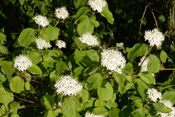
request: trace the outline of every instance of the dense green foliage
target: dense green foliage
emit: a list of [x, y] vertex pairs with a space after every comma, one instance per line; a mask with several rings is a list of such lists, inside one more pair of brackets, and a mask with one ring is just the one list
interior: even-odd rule
[[[17, 117], [22, 116], [26, 117], [30, 116], [35, 117], [39, 116], [50, 117], [62, 116], [65, 117], [84, 117], [87, 112], [112, 117], [154, 117], [158, 116], [157, 111], [168, 113], [173, 111], [161, 103], [152, 102], [147, 96], [146, 91], [150, 88], [154, 88], [162, 93], [162, 98], [171, 101], [174, 106], [175, 102], [175, 71], [175, 52], [174, 25], [171, 23], [170, 10], [172, 6], [171, 0], [154, 0], [150, 1], [144, 0], [107, 0], [107, 4], [101, 13], [95, 12], [87, 5], [88, 0], [1, 0], [0, 3], [0, 89], [0, 116], [7, 117]], [[126, 64], [122, 74], [115, 72], [111, 72], [101, 65], [101, 52], [105, 49], [113, 49], [121, 50], [120, 51], [126, 59]], [[61, 94], [57, 94], [54, 86], [57, 80], [66, 75], [70, 75], [82, 84], [83, 88], [76, 96], [65, 96]], [[157, 27], [166, 36], [161, 47], [151, 46], [144, 38], [144, 34], [145, 30], [151, 30]], [[14, 67], [15, 58], [21, 54], [29, 57], [33, 64], [25, 71], [20, 71]], [[88, 32], [96, 36], [100, 42], [100, 46], [90, 47], [82, 42], [77, 38]], [[66, 7], [69, 13], [69, 17], [64, 20], [59, 20], [54, 16], [55, 9], [62, 6]], [[44, 27], [39, 27], [32, 18], [40, 14], [46, 16], [50, 22], [49, 26]], [[37, 48], [35, 41], [37, 38], [41, 38], [51, 43], [52, 47], [41, 50]], [[139, 61], [142, 56], [147, 56], [150, 60], [147, 67], [149, 71], [143, 72], [140, 71]], [[66, 48], [59, 49], [55, 44], [58, 39], [66, 41]], [[116, 45], [121, 42], [125, 45], [120, 46]]]

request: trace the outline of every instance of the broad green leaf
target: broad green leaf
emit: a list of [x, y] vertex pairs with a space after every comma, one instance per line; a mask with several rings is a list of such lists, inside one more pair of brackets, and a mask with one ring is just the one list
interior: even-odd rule
[[82, 21], [78, 24], [77, 31], [77, 32], [80, 36], [84, 34], [89, 32], [91, 35], [94, 29], [94, 24], [89, 20], [91, 19], [87, 19]]
[[108, 116], [109, 114], [108, 110], [104, 107], [98, 107], [93, 109], [93, 113], [97, 115], [101, 115]]
[[42, 61], [42, 57], [41, 56], [38, 52], [34, 51], [32, 52], [30, 52], [29, 57], [33, 64], [37, 64]]
[[21, 32], [19, 36], [18, 41], [20, 45], [21, 46], [26, 47], [32, 43], [35, 39], [35, 30], [31, 28], [27, 28], [25, 29]]
[[93, 15], [93, 17], [92, 15], [90, 19], [91, 21], [97, 29], [98, 26], [99, 28], [99, 23], [96, 19], [95, 15]]
[[13, 92], [18, 93], [22, 93], [20, 92], [24, 91], [24, 79], [18, 76], [16, 76], [12, 78], [10, 82], [10, 88]]
[[141, 56], [145, 55], [148, 51], [148, 45], [146, 44], [140, 43], [138, 43], [134, 45], [129, 51], [127, 57], [129, 60], [132, 60], [139, 56]]
[[137, 85], [137, 89], [139, 93], [142, 98], [146, 98], [147, 97], [146, 92], [148, 88], [149, 88], [145, 82], [139, 79], [136, 79], [135, 81]]
[[53, 97], [49, 95], [44, 95], [40, 100], [41, 104], [43, 105], [48, 109], [50, 109], [54, 106], [55, 102], [54, 97]]
[[95, 107], [105, 107], [105, 101], [100, 99], [97, 99], [95, 102]]
[[92, 86], [95, 90], [97, 87], [100, 87], [102, 83], [103, 78], [102, 77], [99, 73], [96, 73], [94, 74], [89, 77], [88, 76], [87, 82], [92, 84]]
[[56, 70], [55, 70], [51, 72], [49, 77], [50, 77], [51, 82], [52, 81], [56, 81], [58, 79], [58, 75], [56, 74]]
[[84, 69], [81, 65], [80, 67], [75, 68], [73, 72], [74, 74], [74, 76], [78, 76], [82, 74], [83, 74]]
[[[88, 7], [86, 6], [81, 7], [77, 12], [76, 15], [74, 15], [75, 20], [76, 19], [83, 15], [85, 15], [90, 11], [92, 10]], [[84, 1], [86, 0], [82, 0]]]
[[76, 9], [81, 7], [82, 6], [86, 5], [87, 1], [88, 0], [74, 0], [74, 5]]
[[0, 72], [0, 82], [5, 82], [6, 81], [6, 77], [2, 74]]
[[105, 17], [110, 24], [113, 24], [114, 22], [113, 14], [111, 12], [108, 7], [108, 6], [107, 2], [106, 4], [103, 8], [103, 9], [101, 13], [102, 16]]
[[37, 74], [42, 75], [42, 71], [41, 70], [37, 65], [33, 64], [32, 66], [28, 68], [28, 71], [33, 74]]
[[10, 117], [21, 117], [16, 113], [11, 113]]
[[1, 91], [0, 95], [1, 99], [0, 97], [0, 103], [4, 103], [2, 104], [6, 105], [13, 101], [14, 99], [13, 93], [11, 93], [11, 91], [9, 89], [5, 88], [1, 85], [0, 86], [0, 93]]
[[47, 33], [46, 29], [42, 29], [40, 32], [39, 38], [43, 39], [47, 42], [50, 42], [50, 38], [48, 33]]
[[87, 56], [89, 57], [92, 62], [99, 62], [99, 58], [100, 59], [98, 54], [95, 50], [91, 49], [90, 48], [87, 52]]
[[61, 61], [58, 61], [56, 64], [56, 68], [57, 74], [61, 74], [64, 70], [68, 69], [68, 68], [65, 62]]
[[0, 116], [1, 116], [7, 113], [8, 109], [9, 108], [4, 105], [1, 105], [0, 112]]
[[52, 110], [48, 110], [44, 115], [44, 117], [56, 117], [57, 116], [55, 112]]
[[113, 94], [113, 89], [111, 85], [108, 81], [104, 80], [102, 83], [101, 87], [99, 87], [97, 88], [97, 92], [99, 99], [106, 101], [110, 100], [112, 98]]
[[132, 114], [134, 117], [138, 117], [145, 116], [145, 113], [143, 108], [139, 108], [135, 110], [132, 112]]
[[0, 45], [0, 53], [7, 54], [8, 54], [8, 48], [2, 45]]
[[6, 39], [6, 35], [4, 33], [0, 32], [0, 40], [1, 42], [8, 41]]
[[127, 63], [126, 65], [125, 63], [125, 68], [123, 70], [124, 73], [128, 74], [132, 74], [133, 72], [133, 67], [132, 63]]
[[163, 101], [164, 100], [168, 100], [172, 102], [172, 104], [175, 104], [175, 92], [173, 91], [166, 91], [162, 96]]
[[164, 63], [165, 63], [168, 57], [165, 51], [161, 50], [160, 56], [160, 60]]
[[82, 58], [86, 57], [86, 51], [79, 51], [77, 48], [74, 52], [74, 57], [75, 61], [78, 65], [82, 65], [79, 63], [84, 59]]
[[25, 82], [25, 88], [26, 90], [30, 90], [30, 83], [29, 82]]
[[81, 98], [82, 98], [84, 102], [87, 102], [89, 99], [89, 92], [87, 90], [83, 89], [82, 89], [79, 94]]
[[26, 0], [19, 0], [20, 5], [23, 5], [25, 1]]
[[72, 97], [67, 97], [64, 101], [62, 105], [62, 112], [65, 117], [78, 117], [78, 115], [79, 115], [77, 110], [80, 105], [79, 106], [79, 102], [77, 98], [78, 97], [70, 96]]
[[123, 107], [120, 111], [119, 113], [119, 117], [129, 117], [132, 111], [133, 111], [133, 107], [129, 104], [128, 104], [124, 106]]
[[139, 56], [143, 56], [144, 54], [148, 52], [148, 45], [146, 44], [140, 43], [138, 43], [134, 45], [129, 51], [127, 57], [129, 60], [132, 60]]
[[168, 113], [172, 111], [173, 110], [169, 108], [164, 105], [165, 104], [159, 103], [153, 103], [154, 108], [158, 111], [165, 113]]
[[160, 68], [160, 64], [161, 66], [159, 58], [154, 55], [150, 54], [149, 57], [149, 62], [147, 68], [148, 68], [148, 72], [152, 73], [156, 73], [159, 72]]
[[119, 117], [119, 115], [120, 109], [116, 108], [113, 108], [110, 110], [109, 117]]
[[13, 74], [12, 63], [13, 62], [3, 61], [0, 63], [1, 65], [1, 69], [3, 73], [8, 77], [6, 78], [11, 78], [12, 74]]
[[155, 85], [156, 83], [155, 79], [153, 75], [147, 72], [141, 72], [138, 74], [141, 79], [146, 82], [146, 83]]
[[20, 103], [15, 101], [14, 101], [10, 103], [10, 108], [11, 112], [16, 113], [17, 113], [18, 108], [20, 107]]
[[79, 49], [83, 49], [87, 48], [87, 44], [83, 43], [77, 38], [74, 39], [76, 40], [74, 40]]
[[166, 20], [165, 16], [162, 14], [158, 16], [158, 18], [160, 21], [161, 22], [165, 22]]
[[60, 29], [56, 27], [50, 26], [52, 25], [49, 25], [46, 30], [47, 34], [48, 35], [50, 40], [52, 41], [58, 39], [59, 33], [60, 35]]

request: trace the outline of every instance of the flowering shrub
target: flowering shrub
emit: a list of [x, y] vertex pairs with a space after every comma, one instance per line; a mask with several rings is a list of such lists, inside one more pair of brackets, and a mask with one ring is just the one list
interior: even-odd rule
[[[171, 8], [169, 0], [153, 2], [146, 2], [142, 0], [130, 0], [126, 2], [115, 0], [110, 1], [102, 0], [72, 0], [68, 1], [56, 0], [46, 0], [42, 1], [36, 0], [0, 0], [0, 16], [2, 16], [2, 20], [0, 28], [0, 116], [6, 117], [9, 116], [14, 117], [25, 116], [64, 117], [159, 117], [175, 117], [175, 74], [173, 70], [175, 65], [174, 52], [174, 38], [173, 25], [166, 19], [171, 18], [166, 15]], [[159, 9], [155, 6], [160, 6]]]

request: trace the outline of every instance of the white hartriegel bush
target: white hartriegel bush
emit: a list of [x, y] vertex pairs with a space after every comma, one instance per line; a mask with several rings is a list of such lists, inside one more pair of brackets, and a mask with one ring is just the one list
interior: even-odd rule
[[56, 45], [59, 49], [64, 48], [66, 48], [66, 43], [62, 40], [57, 40]]
[[89, 46], [99, 46], [99, 41], [98, 41], [96, 36], [94, 36], [89, 33], [87, 33], [83, 34], [80, 38], [79, 36], [79, 40], [83, 43], [85, 43]]
[[106, 4], [106, 1], [104, 0], [89, 0], [88, 3], [91, 8], [95, 11], [97, 10], [98, 12], [102, 12], [103, 8]]
[[33, 18], [36, 24], [38, 24], [40, 26], [45, 27], [49, 25], [49, 21], [48, 20], [45, 16], [39, 15], [37, 16], [36, 16]]
[[59, 19], [66, 19], [69, 15], [68, 11], [67, 11], [66, 7], [60, 7], [62, 8], [57, 8], [55, 11], [55, 16]]
[[146, 93], [147, 93], [147, 97], [153, 101], [154, 102], [156, 102], [162, 98], [161, 96], [162, 96], [161, 92], [160, 92], [153, 88], [149, 88]]
[[36, 40], [37, 48], [40, 49], [48, 48], [52, 47], [50, 43], [45, 41], [46, 40], [44, 40], [40, 38], [39, 38], [37, 39]]

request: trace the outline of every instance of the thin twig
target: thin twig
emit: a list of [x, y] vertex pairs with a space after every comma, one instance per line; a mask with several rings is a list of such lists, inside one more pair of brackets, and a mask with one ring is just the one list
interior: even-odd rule
[[35, 102], [31, 101], [28, 100], [24, 99], [23, 99], [15, 95], [14, 94], [15, 97], [23, 101], [28, 102], [33, 104]]
[[144, 17], [148, 6], [146, 5], [142, 16], [139, 29], [141, 33], [142, 22], [143, 24], [143, 19]]
[[50, 74], [46, 74], [34, 76], [27, 76], [17, 71], [13, 71], [16, 73], [21, 76], [25, 78], [30, 78], [39, 77], [48, 76]]
[[160, 69], [160, 71], [166, 71], [171, 70], [175, 70], [175, 68], [163, 68], [165, 69]]
[[153, 11], [151, 9], [151, 12], [153, 16], [157, 29], [158, 29], [158, 26], [156, 18]]

